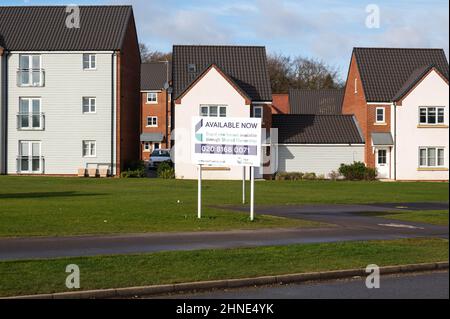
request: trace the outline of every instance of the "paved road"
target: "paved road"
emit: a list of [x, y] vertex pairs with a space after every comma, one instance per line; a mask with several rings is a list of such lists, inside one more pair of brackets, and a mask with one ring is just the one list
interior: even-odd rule
[[342, 280], [323, 282], [283, 285], [247, 288], [243, 289], [219, 290], [199, 293], [162, 296], [156, 298], [195, 299], [386, 299], [425, 299], [429, 298], [438, 299], [449, 299], [449, 272], [436, 272], [434, 273], [426, 273], [402, 275], [395, 275], [380, 277], [380, 289], [367, 289], [365, 285], [365, 278], [349, 280]]
[[266, 214], [313, 220], [334, 224], [334, 227], [310, 229], [306, 228], [211, 232], [160, 233], [102, 236], [49, 237], [33, 238], [12, 238], [0, 239], [0, 260], [65, 257], [139, 253], [175, 250], [190, 250], [215, 248], [255, 247], [259, 246], [342, 241], [409, 238], [414, 237], [439, 237], [448, 238], [449, 227], [390, 220], [378, 217], [356, 214], [356, 212], [373, 212], [399, 210], [428, 209], [448, 209], [448, 203], [428, 203], [423, 204], [341, 205], [276, 206], [270, 207], [258, 207], [256, 211], [260, 214]]

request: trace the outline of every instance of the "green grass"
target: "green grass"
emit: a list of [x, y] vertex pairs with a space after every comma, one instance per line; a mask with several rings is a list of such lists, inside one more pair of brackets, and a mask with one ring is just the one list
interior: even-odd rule
[[71, 258], [43, 260], [0, 262], [0, 296], [60, 292], [65, 291], [66, 265], [75, 264], [80, 267], [80, 278], [82, 290], [199, 281], [238, 278], [280, 274], [333, 270], [366, 267], [369, 263], [381, 266], [444, 261], [448, 260], [448, 240], [440, 239], [403, 239], [390, 241], [345, 242], [234, 249], [164, 252], [138, 255]]
[[[149, 179], [98, 179], [0, 176], [0, 237], [13, 236], [51, 236], [146, 232], [191, 231], [242, 229], [280, 227], [309, 227], [319, 225], [313, 222], [257, 215], [256, 222], [249, 222], [248, 214], [231, 212], [208, 207], [208, 205], [239, 205], [241, 201], [241, 181], [203, 181], [204, 220], [196, 219], [197, 191], [197, 181]], [[309, 181], [300, 182], [278, 181], [256, 181], [256, 204], [350, 203], [448, 201], [448, 183], [398, 183]]]
[[366, 215], [377, 216], [389, 219], [422, 223], [445, 226], [449, 224], [449, 210], [436, 210], [434, 211], [415, 211], [393, 212], [385, 212], [369, 213], [365, 213]]

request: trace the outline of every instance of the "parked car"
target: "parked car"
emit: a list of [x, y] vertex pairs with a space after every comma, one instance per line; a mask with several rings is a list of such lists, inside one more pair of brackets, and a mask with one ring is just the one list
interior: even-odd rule
[[156, 149], [151, 153], [149, 163], [149, 167], [153, 167], [153, 168], [157, 167], [160, 163], [165, 162], [173, 163], [172, 162], [170, 152], [170, 150], [166, 149]]

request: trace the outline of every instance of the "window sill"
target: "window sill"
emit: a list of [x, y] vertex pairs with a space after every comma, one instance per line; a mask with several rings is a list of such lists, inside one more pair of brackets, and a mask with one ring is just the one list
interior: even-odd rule
[[449, 126], [444, 124], [421, 124], [417, 125], [417, 128], [449, 128]]
[[158, 128], [158, 126], [146, 126], [146, 128]]
[[157, 100], [156, 102], [147, 102], [144, 104], [150, 105], [154, 105], [158, 104]]
[[443, 167], [420, 167], [416, 170], [419, 171], [447, 171], [450, 169]]
[[374, 125], [377, 126], [385, 126], [388, 124], [385, 122], [375, 122]]

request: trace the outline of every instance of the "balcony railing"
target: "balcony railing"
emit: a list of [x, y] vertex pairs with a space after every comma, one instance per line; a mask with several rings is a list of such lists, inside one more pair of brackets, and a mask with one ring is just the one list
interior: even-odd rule
[[17, 129], [20, 130], [44, 130], [45, 126], [45, 117], [44, 113], [18, 113], [17, 116]]
[[17, 159], [17, 173], [22, 174], [44, 174], [45, 160], [43, 156], [18, 156]]
[[45, 71], [42, 69], [19, 69], [17, 72], [17, 86], [22, 87], [43, 87], [45, 84]]

